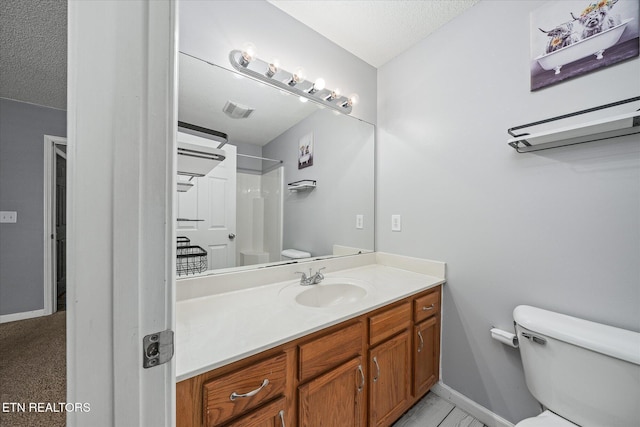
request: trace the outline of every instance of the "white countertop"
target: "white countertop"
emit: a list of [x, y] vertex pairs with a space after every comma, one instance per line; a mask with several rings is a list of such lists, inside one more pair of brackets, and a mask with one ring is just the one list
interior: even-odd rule
[[[299, 279], [288, 280], [270, 284], [181, 300], [176, 303], [176, 380], [181, 381], [255, 354], [365, 313], [421, 291], [444, 283], [444, 264], [440, 262], [442, 274], [436, 276], [389, 266], [378, 263], [336, 271], [325, 274], [326, 284], [341, 279], [353, 280], [366, 287], [367, 293], [361, 300], [341, 305], [321, 308], [306, 307], [295, 302], [295, 296], [311, 286], [299, 286]], [[306, 266], [324, 266], [325, 262]]]

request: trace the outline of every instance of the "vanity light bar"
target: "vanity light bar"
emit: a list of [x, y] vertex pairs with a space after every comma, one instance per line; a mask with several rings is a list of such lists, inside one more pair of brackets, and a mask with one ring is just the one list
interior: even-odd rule
[[357, 100], [357, 95], [347, 97], [340, 95], [338, 90], [333, 90], [324, 88], [324, 81], [320, 79], [315, 83], [305, 80], [299, 69], [292, 73], [280, 68], [276, 65], [262, 60], [253, 55], [249, 55], [240, 50], [232, 50], [229, 55], [229, 59], [232, 66], [241, 73], [301, 97], [312, 100], [328, 107], [346, 114], [350, 114], [352, 110], [352, 106]]

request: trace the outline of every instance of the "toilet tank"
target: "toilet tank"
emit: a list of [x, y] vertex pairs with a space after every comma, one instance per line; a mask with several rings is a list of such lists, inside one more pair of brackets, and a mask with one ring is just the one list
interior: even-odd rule
[[515, 308], [513, 312], [527, 386], [534, 397], [547, 408], [566, 419], [583, 427], [626, 427], [640, 425], [640, 333], [629, 331], [529, 306], [522, 305]]

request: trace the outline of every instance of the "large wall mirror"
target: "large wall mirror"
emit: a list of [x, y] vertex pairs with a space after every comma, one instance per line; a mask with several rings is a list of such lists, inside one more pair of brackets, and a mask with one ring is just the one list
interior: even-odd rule
[[[308, 101], [304, 102], [297, 96], [181, 52], [179, 60], [179, 121], [197, 127], [227, 134], [228, 142], [220, 148], [225, 151], [225, 160], [203, 177], [190, 178], [189, 190], [177, 193], [178, 278], [252, 268], [259, 268], [280, 263], [300, 261], [307, 254], [312, 258], [347, 255], [374, 250], [374, 125]], [[218, 141], [205, 132], [184, 126], [179, 128], [178, 140], [193, 140], [218, 146]], [[178, 181], [189, 179], [179, 175]]]

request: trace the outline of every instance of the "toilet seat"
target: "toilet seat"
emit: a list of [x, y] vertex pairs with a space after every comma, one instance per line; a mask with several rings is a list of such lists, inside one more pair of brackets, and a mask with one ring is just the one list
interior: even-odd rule
[[577, 425], [553, 413], [548, 410], [546, 410], [539, 415], [535, 417], [525, 419], [516, 424], [514, 427], [576, 427]]

